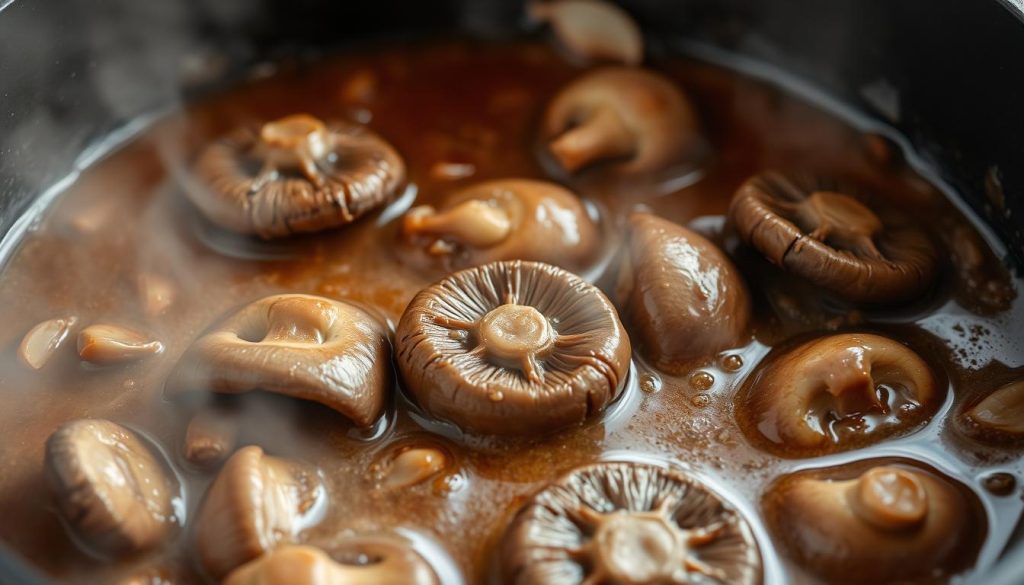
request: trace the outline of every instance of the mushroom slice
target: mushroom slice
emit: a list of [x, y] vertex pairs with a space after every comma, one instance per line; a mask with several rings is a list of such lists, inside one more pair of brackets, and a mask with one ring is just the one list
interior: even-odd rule
[[560, 41], [575, 55], [593, 61], [614, 61], [630, 65], [639, 64], [643, 58], [643, 38], [639, 27], [627, 13], [614, 4], [600, 0], [558, 0], [547, 2], [534, 0], [529, 7], [530, 16], [533, 20], [550, 24]]
[[802, 566], [829, 582], [859, 583], [939, 581], [971, 565], [984, 539], [986, 521], [976, 497], [965, 487], [935, 473], [909, 464], [884, 461], [867, 461], [847, 466], [799, 472], [782, 478], [769, 488], [761, 504], [767, 526], [784, 551]]
[[549, 105], [544, 118], [544, 132], [550, 151], [565, 170], [574, 173], [593, 164], [604, 162], [620, 174], [641, 174], [663, 169], [692, 157], [699, 144], [696, 116], [687, 98], [672, 82], [660, 75], [643, 69], [624, 67], [605, 67], [584, 75], [562, 90]]
[[821, 188], [809, 181], [798, 182], [779, 173], [772, 172], [753, 177], [740, 187], [730, 203], [729, 217], [740, 237], [748, 244], [756, 248], [772, 263], [848, 300], [875, 303], [906, 301], [918, 297], [930, 287], [935, 279], [937, 267], [937, 254], [933, 243], [923, 231], [898, 214], [891, 212], [883, 213], [857, 197], [831, 188]]
[[630, 343], [614, 309], [602, 292], [572, 274], [546, 264], [518, 261], [496, 262], [456, 273], [421, 291], [408, 306], [396, 331], [397, 362], [401, 373], [414, 398], [425, 411], [473, 433], [496, 435], [527, 435], [559, 429], [580, 422], [601, 410], [622, 391], [630, 361]]
[[912, 350], [896, 340], [868, 333], [844, 333], [816, 339], [770, 357], [738, 394], [737, 416], [747, 435], [774, 453], [786, 456], [805, 456], [846, 450], [876, 441], [925, 422], [940, 402], [940, 392], [934, 375], [926, 362]]
[[504, 583], [530, 585], [621, 583], [637, 585], [700, 583], [759, 584], [762, 580], [762, 559], [750, 526], [734, 508], [700, 482], [677, 471], [655, 465], [626, 462], [606, 462], [575, 469], [538, 493], [519, 511], [506, 531], [501, 549], [501, 574]]
[[233, 394], [262, 390], [321, 403], [343, 414], [361, 427], [367, 427], [380, 417], [391, 384], [389, 339], [385, 326], [365, 311], [347, 303], [310, 295], [283, 294], [264, 298], [248, 305], [194, 342], [181, 359], [167, 380], [164, 392], [170, 395], [205, 390]]
[[363, 126], [341, 121], [326, 123], [308, 114], [295, 114], [264, 124], [257, 132], [250, 128], [242, 128], [207, 146], [198, 157], [193, 170], [195, 177], [186, 190], [190, 199], [211, 221], [227, 229], [268, 239], [304, 232], [313, 232], [350, 223], [391, 199], [405, 175], [405, 163], [389, 143]]
[[55, 498], [59, 514], [85, 547], [105, 557], [123, 557], [158, 546], [180, 522], [175, 509], [175, 500], [179, 498], [178, 485], [160, 457], [152, 452], [137, 435], [125, 427], [105, 420], [81, 419], [64, 424], [47, 440], [45, 460], [46, 478]]
[[73, 317], [52, 319], [39, 323], [26, 333], [18, 348], [18, 356], [22, 363], [34, 370], [40, 370], [46, 364], [66, 338], [77, 319]]
[[202, 566], [213, 578], [220, 579], [236, 568], [281, 545], [294, 542], [301, 531], [318, 521], [325, 501], [325, 491], [316, 471], [298, 462], [265, 455], [260, 447], [250, 446], [239, 450], [228, 460], [209, 489], [199, 510], [195, 525], [196, 544]]
[[657, 368], [675, 374], [685, 373], [693, 360], [710, 356], [724, 349], [738, 345], [746, 332], [751, 310], [751, 304], [746, 286], [738, 270], [727, 256], [711, 242], [697, 233], [650, 214], [636, 213], [629, 218], [630, 233], [627, 260], [623, 263], [619, 280], [620, 288], [617, 294], [622, 313], [646, 355]]
[[386, 492], [397, 491], [407, 495], [409, 489], [429, 482], [434, 493], [440, 495], [452, 490], [453, 485], [457, 486], [460, 480], [460, 467], [453, 451], [434, 437], [416, 437], [388, 447], [384, 453], [376, 459], [369, 469], [368, 479], [375, 487]]
[[120, 326], [107, 324], [93, 324], [80, 331], [78, 337], [78, 351], [82, 360], [99, 365], [106, 365], [136, 361], [162, 352], [165, 346], [159, 341], [150, 339], [135, 331]]
[[402, 232], [404, 243], [417, 249], [419, 260], [426, 264], [439, 262], [446, 272], [499, 260], [521, 259], [552, 263], [570, 269], [580, 269], [594, 259], [600, 243], [599, 230], [582, 203], [573, 193], [558, 185], [549, 182], [521, 179], [504, 179], [481, 183], [459, 191], [451, 196], [440, 210], [427, 206], [414, 207], [403, 217]]
[[1000, 387], [967, 410], [964, 415], [970, 433], [986, 440], [999, 443], [1013, 443], [1024, 440], [1024, 381], [1015, 381]]
[[184, 441], [183, 452], [184, 458], [190, 463], [202, 468], [208, 468], [217, 465], [232, 452], [236, 443], [238, 434], [237, 424], [231, 419], [220, 416], [215, 411], [201, 411], [192, 418], [187, 427]]

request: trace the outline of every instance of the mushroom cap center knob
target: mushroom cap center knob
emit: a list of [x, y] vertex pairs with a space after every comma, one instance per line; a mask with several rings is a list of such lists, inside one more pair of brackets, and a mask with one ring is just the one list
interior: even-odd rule
[[874, 526], [886, 530], [899, 530], [908, 528], [921, 524], [928, 512], [928, 495], [922, 483], [913, 473], [893, 467], [878, 467], [864, 473], [855, 485], [853, 499], [855, 512], [864, 520]]
[[526, 357], [542, 357], [547, 354], [554, 344], [556, 335], [550, 323], [545, 316], [532, 306], [513, 304], [504, 304], [490, 311], [481, 319], [478, 330], [480, 344], [485, 348], [490, 356], [509, 365], [519, 365]]
[[610, 582], [632, 585], [641, 585], [659, 583], [672, 574], [680, 564], [680, 542], [676, 532], [663, 517], [653, 514], [640, 514], [625, 512], [617, 512], [606, 517], [597, 530], [594, 537], [594, 559]]
[[262, 142], [271, 148], [307, 154], [315, 158], [321, 158], [327, 151], [327, 128], [322, 120], [307, 114], [293, 114], [264, 124], [261, 128], [260, 135]]
[[869, 237], [883, 230], [882, 222], [874, 212], [855, 198], [841, 193], [829, 191], [814, 191], [801, 205], [807, 220], [828, 231], [837, 239], [853, 240], [858, 238]]

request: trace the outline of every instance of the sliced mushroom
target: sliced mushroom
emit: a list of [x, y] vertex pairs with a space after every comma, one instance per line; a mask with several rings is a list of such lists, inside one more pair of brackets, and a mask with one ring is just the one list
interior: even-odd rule
[[984, 440], [999, 443], [1016, 443], [1024, 440], [1024, 380], [1019, 380], [1001, 386], [968, 409], [963, 415], [970, 433]]
[[696, 116], [687, 98], [672, 82], [658, 74], [641, 69], [624, 67], [605, 67], [589, 73], [573, 82], [556, 96], [545, 113], [544, 132], [550, 151], [565, 170], [574, 173], [592, 164], [607, 163], [616, 173], [627, 174], [647, 173], [663, 169], [692, 157], [699, 144]]
[[933, 284], [937, 269], [937, 254], [933, 243], [922, 230], [897, 213], [873, 206], [850, 194], [818, 186], [812, 181], [797, 181], [778, 173], [773, 172], [756, 176], [744, 183], [734, 196], [729, 209], [729, 218], [741, 238], [759, 251], [772, 263], [848, 300], [875, 303], [906, 301], [920, 296]]
[[164, 392], [170, 395], [203, 390], [232, 394], [263, 390], [323, 404], [343, 414], [362, 427], [367, 427], [380, 417], [391, 384], [389, 339], [385, 326], [364, 310], [343, 302], [310, 295], [284, 294], [267, 297], [249, 304], [194, 342], [181, 359], [167, 380]]
[[911, 349], [896, 340], [868, 333], [844, 333], [816, 339], [770, 357], [738, 394], [737, 417], [748, 436], [774, 453], [786, 456], [804, 456], [846, 450], [876, 441], [925, 422], [941, 401], [936, 378], [926, 362]]
[[497, 435], [525, 435], [553, 431], [579, 422], [600, 411], [622, 391], [630, 361], [630, 343], [612, 305], [599, 290], [571, 274], [551, 265], [509, 260], [458, 272], [421, 291], [406, 308], [396, 331], [397, 364], [409, 390], [424, 411], [474, 433]]
[[75, 317], [49, 319], [40, 323], [33, 327], [23, 338], [18, 349], [18, 356], [22, 363], [34, 370], [41, 370], [64, 341], [77, 320]]
[[939, 581], [971, 565], [984, 539], [985, 519], [976, 498], [965, 487], [923, 469], [904, 464], [877, 465], [865, 462], [852, 467], [805, 471], [784, 477], [769, 489], [762, 504], [768, 527], [785, 552], [805, 568], [830, 582], [858, 583]]
[[481, 183], [457, 192], [448, 199], [440, 210], [427, 206], [413, 207], [403, 218], [402, 233], [405, 243], [414, 247], [424, 263], [439, 263], [447, 272], [493, 261], [519, 259], [551, 263], [570, 269], [581, 269], [594, 259], [600, 244], [599, 229], [579, 199], [572, 193], [558, 185], [549, 182], [521, 179], [505, 179]]
[[437, 439], [430, 437], [416, 437], [391, 446], [370, 466], [369, 478], [374, 486], [385, 491], [399, 491], [404, 494], [411, 488], [429, 482], [435, 493], [447, 493], [450, 489], [453, 477], [459, 474], [459, 466], [454, 453]]
[[78, 351], [81, 359], [88, 362], [99, 365], [107, 365], [136, 361], [162, 352], [165, 346], [159, 341], [153, 340], [135, 331], [120, 326], [107, 324], [93, 324], [80, 331], [78, 337]]
[[47, 440], [45, 462], [47, 480], [55, 498], [59, 514], [85, 547], [101, 556], [119, 558], [157, 547], [181, 523], [175, 512], [175, 500], [180, 497], [177, 483], [160, 457], [152, 452], [137, 435], [125, 427], [106, 420], [82, 419], [64, 424]]
[[216, 579], [220, 579], [236, 568], [279, 546], [295, 542], [301, 531], [319, 520], [319, 512], [325, 501], [324, 489], [316, 471], [298, 462], [266, 455], [259, 447], [250, 446], [239, 450], [227, 461], [208, 491], [198, 513], [195, 524], [196, 545], [203, 568]]
[[268, 239], [304, 232], [313, 232], [348, 224], [390, 200], [405, 175], [405, 163], [389, 143], [365, 127], [342, 121], [327, 123], [306, 114], [295, 114], [264, 124], [257, 132], [250, 128], [242, 128], [205, 147], [193, 168], [196, 178], [186, 191], [193, 203], [213, 222], [227, 229]]
[[575, 469], [538, 493], [518, 512], [506, 532], [501, 549], [501, 574], [503, 583], [540, 585], [551, 584], [618, 583], [637, 585], [680, 583], [702, 583], [759, 584], [762, 580], [762, 564], [759, 548], [747, 523], [735, 509], [699, 481], [673, 470], [649, 464], [606, 462]]
[[645, 354], [657, 368], [675, 374], [684, 374], [693, 360], [711, 356], [724, 349], [741, 344], [750, 318], [751, 305], [747, 288], [738, 270], [729, 258], [711, 242], [695, 232], [653, 215], [639, 213], [631, 216], [628, 256], [621, 269], [617, 294], [622, 313]]
[[217, 465], [233, 451], [238, 437], [238, 430], [236, 422], [213, 411], [205, 410], [195, 415], [190, 421], [187, 427], [184, 441], [183, 454], [185, 459], [190, 463], [198, 467], [207, 468]]
[[540, 1], [534, 0], [529, 7], [530, 16], [533, 20], [550, 24], [559, 39], [573, 54], [591, 61], [613, 61], [631, 65], [639, 64], [643, 58], [643, 37], [639, 27], [628, 14], [616, 5], [600, 0], [566, 0]]

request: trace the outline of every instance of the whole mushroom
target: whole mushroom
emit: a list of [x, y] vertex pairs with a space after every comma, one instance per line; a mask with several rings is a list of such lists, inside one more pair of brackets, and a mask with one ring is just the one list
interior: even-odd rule
[[543, 131], [549, 150], [559, 164], [570, 174], [589, 166], [603, 162], [617, 173], [631, 175], [658, 171], [693, 157], [700, 143], [695, 112], [687, 98], [672, 82], [660, 75], [643, 69], [626, 67], [605, 67], [586, 74], [562, 90], [549, 105], [544, 116]]
[[762, 580], [762, 559], [750, 526], [731, 505], [698, 481], [679, 472], [655, 465], [629, 462], [604, 462], [573, 470], [536, 494], [519, 510], [506, 531], [499, 554], [502, 583], [526, 585], [612, 583], [639, 585], [698, 583], [760, 584]]
[[627, 13], [613, 3], [602, 0], [557, 0], [549, 1], [533, 0], [529, 6], [529, 13], [533, 20], [550, 24], [561, 43], [575, 55], [593, 61], [615, 61], [630, 65], [639, 64], [643, 58], [643, 37], [639, 27]]
[[612, 305], [598, 289], [562, 269], [534, 262], [512, 261], [493, 263], [455, 273], [420, 292], [407, 307], [396, 330], [396, 351], [399, 370], [415, 400], [426, 412], [472, 433], [495, 435], [526, 435], [557, 430], [580, 422], [600, 411], [622, 392], [630, 362], [630, 343]]
[[366, 311], [348, 303], [311, 295], [283, 294], [256, 300], [220, 323], [190, 346], [167, 379], [165, 393], [172, 396], [192, 391], [210, 391], [233, 394], [262, 390], [320, 403], [345, 415], [360, 427], [369, 427], [381, 415], [391, 384], [389, 339], [386, 327]]
[[195, 205], [213, 222], [227, 229], [245, 234], [254, 234], [266, 239], [316, 231], [348, 224], [391, 199], [405, 175], [404, 163], [394, 148], [382, 138], [363, 126], [341, 121], [327, 123], [307, 114], [295, 114], [263, 124], [258, 131], [248, 127], [240, 128], [206, 147], [196, 160], [186, 193]]

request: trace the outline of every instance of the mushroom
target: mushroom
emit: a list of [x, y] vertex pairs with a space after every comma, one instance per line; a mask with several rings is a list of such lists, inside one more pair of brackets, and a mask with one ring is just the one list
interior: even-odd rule
[[751, 304], [747, 288], [738, 270], [729, 258], [711, 242], [695, 232], [650, 214], [636, 213], [629, 218], [630, 232], [627, 255], [620, 270], [618, 304], [645, 354], [657, 368], [675, 374], [688, 372], [690, 363], [741, 343], [750, 318]]
[[783, 550], [805, 568], [829, 582], [859, 583], [900, 582], [922, 579], [930, 581], [954, 574], [972, 564], [984, 537], [985, 520], [979, 504], [968, 489], [938, 475], [910, 465], [863, 462], [855, 467], [854, 476], [848, 467], [806, 471], [783, 477], [768, 490], [762, 503], [766, 523]]
[[547, 2], [534, 0], [529, 6], [530, 17], [535, 21], [549, 24], [561, 42], [575, 55], [591, 61], [614, 61], [635, 66], [643, 60], [643, 38], [639, 27], [625, 11], [613, 4], [600, 0], [558, 0]]
[[159, 341], [153, 340], [135, 331], [120, 326], [107, 324], [95, 324], [87, 327], [79, 332], [77, 343], [79, 355], [82, 360], [98, 365], [108, 365], [136, 361], [162, 352], [165, 346]]
[[324, 489], [316, 471], [298, 462], [266, 455], [260, 447], [250, 446], [239, 450], [228, 460], [206, 494], [195, 522], [195, 541], [202, 566], [210, 575], [219, 580], [236, 568], [279, 546], [295, 542], [301, 531], [317, 521], [325, 501]]
[[749, 525], [732, 506], [698, 481], [675, 470], [649, 464], [626, 462], [603, 462], [573, 470], [532, 497], [515, 516], [505, 533], [500, 551], [500, 566], [503, 583], [540, 585], [551, 584], [616, 583], [635, 585], [699, 583], [761, 584], [762, 578], [762, 557]]
[[23, 338], [18, 349], [18, 356], [22, 363], [33, 370], [39, 370], [43, 368], [59, 347], [65, 340], [77, 320], [74, 316], [69, 318], [56, 318], [41, 322], [32, 328]]
[[843, 333], [815, 339], [770, 357], [738, 394], [737, 416], [747, 435], [773, 452], [785, 456], [804, 456], [845, 450], [876, 441], [924, 422], [940, 401], [940, 390], [929, 366], [916, 352], [895, 340], [870, 333]]
[[81, 419], [64, 424], [46, 440], [45, 467], [47, 481], [55, 499], [59, 515], [84, 546], [99, 555], [110, 558], [121, 558], [159, 546], [180, 522], [176, 510], [180, 503], [178, 485], [162, 460], [132, 431], [113, 422], [96, 419]]
[[400, 491], [403, 495], [408, 493], [409, 489], [430, 481], [435, 493], [444, 493], [450, 491], [453, 476], [457, 476], [459, 472], [458, 463], [452, 450], [433, 438], [422, 438], [418, 437], [389, 447], [369, 468], [369, 478], [374, 486], [387, 492]]
[[468, 432], [495, 435], [527, 435], [553, 431], [582, 421], [601, 410], [622, 392], [630, 361], [630, 343], [612, 305], [600, 291], [574, 275], [553, 266], [534, 262], [506, 261], [460, 271], [421, 291], [411, 302], [400, 320], [396, 334], [397, 363], [405, 384], [421, 407], [433, 416], [451, 422]]
[[238, 430], [237, 425], [233, 420], [223, 417], [212, 411], [201, 411], [192, 418], [187, 427], [184, 441], [183, 452], [184, 458], [190, 463], [198, 467], [207, 468], [217, 465], [232, 452], [237, 441]]
[[523, 179], [504, 179], [481, 183], [459, 191], [452, 195], [439, 210], [429, 206], [414, 207], [405, 214], [402, 223], [402, 234], [405, 244], [412, 246], [426, 263], [440, 263], [446, 272], [494, 261], [518, 259], [551, 263], [570, 269], [584, 268], [594, 258], [600, 243], [599, 229], [579, 199], [565, 188], [549, 182]]
[[1016, 443], [1024, 440], [1024, 380], [1019, 380], [1003, 385], [966, 410], [963, 416], [968, 432], [984, 440], [999, 443]]
[[313, 232], [350, 223], [391, 199], [405, 175], [404, 162], [389, 143], [363, 126], [341, 121], [327, 123], [307, 114], [296, 114], [263, 124], [258, 132], [251, 128], [241, 128], [206, 147], [199, 156], [193, 168], [195, 177], [186, 190], [190, 199], [211, 221], [227, 229], [268, 239], [304, 232]]
[[219, 324], [192, 344], [171, 373], [165, 386], [167, 395], [204, 390], [232, 394], [263, 390], [323, 404], [345, 415], [360, 427], [367, 427], [380, 417], [391, 384], [389, 339], [385, 326], [365, 311], [347, 303], [310, 295], [282, 294], [267, 297], [251, 303]]
[[933, 243], [923, 231], [898, 214], [871, 205], [859, 198], [832, 188], [820, 187], [811, 181], [798, 182], [779, 173], [772, 172], [752, 177], [741, 186], [732, 199], [728, 217], [741, 238], [759, 251], [772, 263], [848, 300], [875, 303], [906, 301], [920, 296], [933, 284], [937, 270], [937, 255]]
[[543, 126], [549, 149], [557, 161], [566, 171], [573, 173], [593, 164], [605, 162], [619, 174], [640, 174], [661, 170], [691, 157], [698, 146], [697, 119], [690, 102], [672, 82], [660, 75], [643, 69], [624, 67], [605, 67], [593, 71], [574, 81], [554, 98], [546, 111]]

